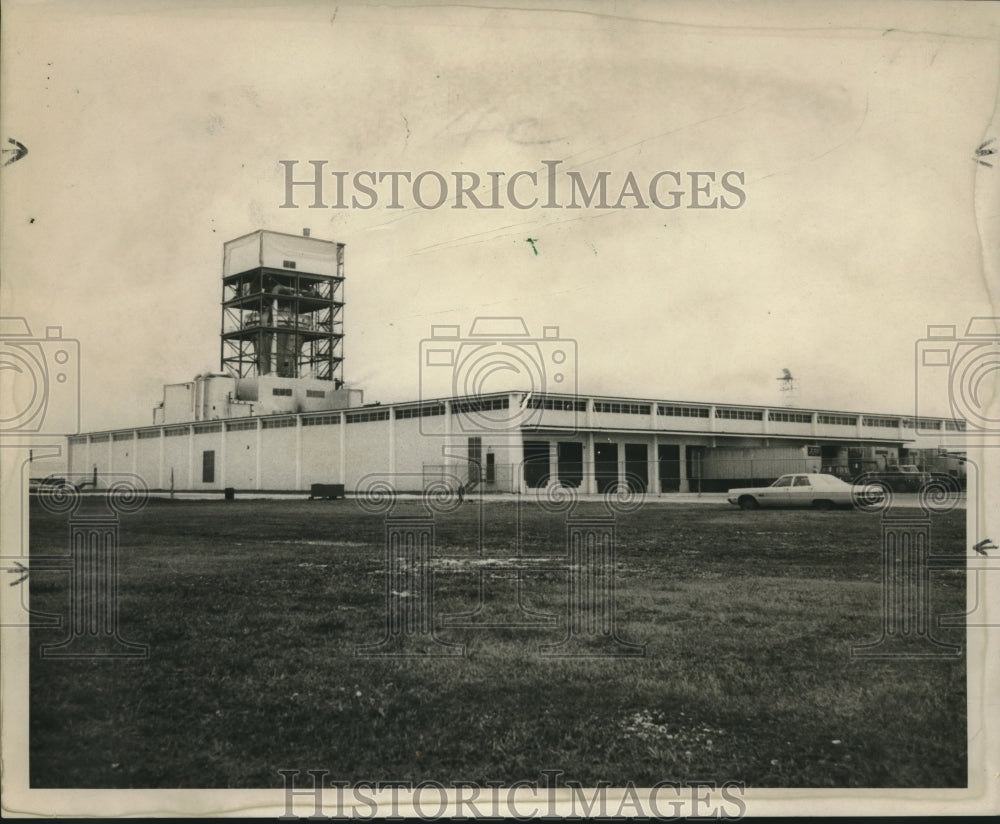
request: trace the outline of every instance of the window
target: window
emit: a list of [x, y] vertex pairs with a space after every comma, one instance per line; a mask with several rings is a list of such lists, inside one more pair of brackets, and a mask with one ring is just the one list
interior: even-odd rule
[[709, 418], [709, 409], [704, 407], [698, 407], [667, 405], [658, 405], [657, 410], [658, 415], [664, 416]]
[[202, 481], [204, 483], [214, 483], [214, 458], [215, 454], [214, 450], [207, 450], [203, 452]]
[[715, 418], [720, 419], [750, 420], [759, 421], [763, 421], [763, 412], [759, 410], [744, 409], [721, 407], [716, 407], [715, 412]]
[[221, 432], [222, 426], [221, 422], [215, 422], [217, 423], [195, 424], [193, 427], [194, 433], [199, 434]]
[[897, 428], [900, 423], [899, 419], [895, 418], [878, 417], [870, 416], [863, 416], [862, 421], [864, 426], [880, 428]]
[[506, 396], [502, 398], [482, 399], [463, 401], [457, 401], [453, 402], [452, 407], [453, 414], [470, 413], [494, 410], [505, 409], [509, 408], [509, 400]]
[[272, 389], [272, 394], [275, 396], [292, 396], [293, 393], [291, 388], [283, 388], [277, 387]]
[[309, 398], [325, 398], [327, 394], [323, 391], [319, 390], [307, 390], [305, 395]]
[[820, 413], [817, 419], [819, 424], [846, 426], [855, 426], [857, 420], [855, 416], [850, 416], [827, 414]]
[[257, 422], [254, 418], [253, 420], [238, 421], [227, 423], [226, 427], [227, 431], [234, 431], [253, 430], [257, 428]]
[[781, 477], [771, 485], [774, 487], [788, 487], [791, 485], [792, 477], [794, 477], [790, 475], [786, 475]]
[[302, 418], [302, 426], [309, 426], [339, 424], [340, 420], [340, 415], [339, 414], [331, 414]]
[[283, 268], [289, 269], [293, 269], [293, 270], [297, 268], [296, 261], [284, 260], [283, 263]]
[[803, 413], [781, 412], [770, 410], [768, 413], [768, 420], [773, 421], [800, 423], [811, 423], [812, 417], [810, 413]]
[[166, 437], [187, 435], [189, 431], [187, 426], [179, 426], [175, 427], [169, 427], [163, 430]]
[[543, 396], [532, 396], [527, 403], [527, 408], [561, 411], [573, 411], [582, 412], [586, 411], [586, 401], [554, 398], [550, 398]]
[[346, 416], [346, 423], [351, 424], [353, 423], [388, 420], [390, 415], [389, 409], [382, 409], [365, 412], [349, 413]]
[[405, 419], [432, 416], [444, 415], [444, 407], [442, 403], [422, 406], [412, 407], [407, 407], [396, 409], [395, 416], [398, 419]]
[[161, 430], [142, 430], [144, 431], [139, 431], [138, 436], [139, 439], [145, 439], [158, 438], [161, 434]]
[[294, 427], [296, 424], [296, 418], [289, 416], [288, 417], [269, 419], [263, 419], [261, 423], [263, 429]]
[[495, 483], [495, 453], [486, 453], [485, 481], [487, 483]]
[[794, 478], [793, 487], [810, 487], [810, 482], [808, 477], [804, 476], [797, 476]]
[[647, 415], [650, 414], [651, 407], [647, 404], [594, 401], [594, 411], [598, 413], [625, 414]]

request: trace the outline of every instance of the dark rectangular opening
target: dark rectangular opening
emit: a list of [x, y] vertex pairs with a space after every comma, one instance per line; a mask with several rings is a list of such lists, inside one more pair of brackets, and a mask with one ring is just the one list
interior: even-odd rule
[[625, 444], [625, 482], [633, 492], [645, 492], [648, 485], [648, 448], [646, 444]]
[[481, 477], [482, 449], [482, 438], [479, 436], [473, 436], [468, 438], [468, 480], [470, 484], [474, 484], [478, 483]]
[[495, 483], [496, 479], [495, 454], [493, 453], [487, 453], [486, 456], [485, 479], [486, 483]]
[[547, 486], [550, 474], [549, 467], [549, 441], [524, 441], [524, 478], [527, 488], [535, 488]]
[[595, 443], [595, 476], [598, 493], [603, 493], [614, 487], [618, 481], [618, 445], [614, 443]]
[[558, 480], [563, 484], [574, 487], [579, 487], [583, 479], [583, 442], [558, 442], [557, 449]]
[[214, 450], [207, 450], [203, 452], [202, 483], [214, 483]]
[[678, 492], [680, 488], [680, 446], [673, 444], [659, 444], [658, 449], [660, 492]]

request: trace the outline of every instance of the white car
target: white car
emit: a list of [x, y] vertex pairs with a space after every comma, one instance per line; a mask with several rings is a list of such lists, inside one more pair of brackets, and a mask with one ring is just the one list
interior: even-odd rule
[[727, 497], [729, 502], [744, 509], [756, 509], [760, 507], [813, 507], [819, 509], [831, 509], [838, 506], [850, 506], [857, 501], [870, 506], [882, 501], [885, 491], [877, 485], [852, 485], [832, 475], [816, 473], [784, 474], [768, 487], [737, 488], [728, 490]]

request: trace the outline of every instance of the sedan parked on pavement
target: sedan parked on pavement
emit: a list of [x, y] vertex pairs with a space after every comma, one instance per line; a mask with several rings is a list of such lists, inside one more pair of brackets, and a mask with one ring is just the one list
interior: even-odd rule
[[819, 509], [830, 509], [840, 506], [850, 506], [856, 501], [862, 501], [868, 505], [877, 504], [885, 495], [884, 489], [876, 485], [852, 485], [832, 475], [817, 473], [784, 474], [769, 486], [729, 489], [727, 497], [729, 502], [744, 509], [756, 509], [760, 507], [813, 507]]

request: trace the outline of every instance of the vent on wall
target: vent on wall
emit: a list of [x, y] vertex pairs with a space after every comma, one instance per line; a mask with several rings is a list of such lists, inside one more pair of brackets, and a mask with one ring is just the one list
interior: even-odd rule
[[296, 269], [296, 261], [283, 260], [283, 268], [290, 269]]

